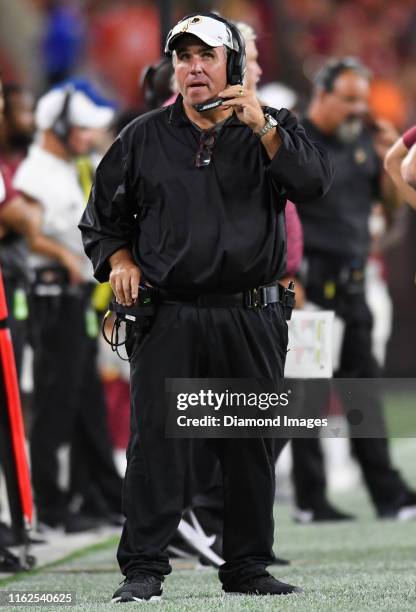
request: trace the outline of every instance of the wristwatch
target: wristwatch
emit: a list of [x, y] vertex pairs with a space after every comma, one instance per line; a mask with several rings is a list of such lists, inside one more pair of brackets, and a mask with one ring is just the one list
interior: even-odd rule
[[260, 139], [267, 133], [272, 129], [276, 127], [278, 124], [277, 120], [269, 114], [266, 113], [264, 116], [266, 120], [266, 123], [262, 129], [258, 132], [254, 132], [256, 136]]

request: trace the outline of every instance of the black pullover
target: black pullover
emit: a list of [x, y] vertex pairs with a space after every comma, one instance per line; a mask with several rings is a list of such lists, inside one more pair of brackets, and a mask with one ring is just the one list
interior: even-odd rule
[[[180, 94], [174, 104], [139, 117], [122, 131], [100, 163], [87, 207], [80, 223], [85, 249], [93, 264], [96, 278], [100, 281], [107, 281], [110, 270], [108, 258], [121, 247], [130, 249], [146, 280], [155, 286], [171, 291], [193, 294], [204, 293], [232, 293], [275, 281], [284, 273], [286, 242], [283, 210], [287, 198], [296, 203], [317, 199], [328, 190], [332, 176], [332, 169], [325, 152], [310, 141], [294, 116], [286, 111], [279, 114], [279, 133], [283, 143], [274, 158], [270, 160], [259, 138], [234, 115], [225, 121], [216, 138], [210, 164], [199, 169], [195, 163], [201, 132], [185, 115]], [[268, 108], [267, 112], [277, 117], [278, 111]]]

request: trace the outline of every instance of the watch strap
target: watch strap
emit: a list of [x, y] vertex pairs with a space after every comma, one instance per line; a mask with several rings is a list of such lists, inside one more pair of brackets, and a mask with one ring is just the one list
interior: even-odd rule
[[272, 129], [276, 127], [277, 127], [278, 123], [271, 115], [265, 114], [266, 123], [260, 131], [256, 132], [254, 132], [256, 136], [260, 139]]

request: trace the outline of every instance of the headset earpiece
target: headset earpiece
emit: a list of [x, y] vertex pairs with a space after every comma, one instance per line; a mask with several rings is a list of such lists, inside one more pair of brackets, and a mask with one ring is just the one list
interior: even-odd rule
[[51, 128], [56, 137], [66, 145], [68, 139], [71, 126], [69, 120], [69, 106], [70, 102], [73, 92], [73, 88], [68, 88], [65, 92], [65, 96], [61, 111], [53, 124]]
[[233, 37], [237, 43], [238, 51], [228, 50], [227, 67], [227, 81], [229, 85], [238, 85], [243, 83], [245, 73], [246, 65], [245, 42], [240, 32], [236, 26], [227, 21], [226, 23], [232, 33]]

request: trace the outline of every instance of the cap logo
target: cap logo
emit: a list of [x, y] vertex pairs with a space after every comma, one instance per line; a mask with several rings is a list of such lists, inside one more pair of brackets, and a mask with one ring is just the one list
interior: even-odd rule
[[196, 24], [201, 22], [202, 20], [203, 19], [199, 16], [196, 16], [192, 18], [185, 21], [181, 28], [181, 32], [186, 32], [188, 29], [190, 25]]

